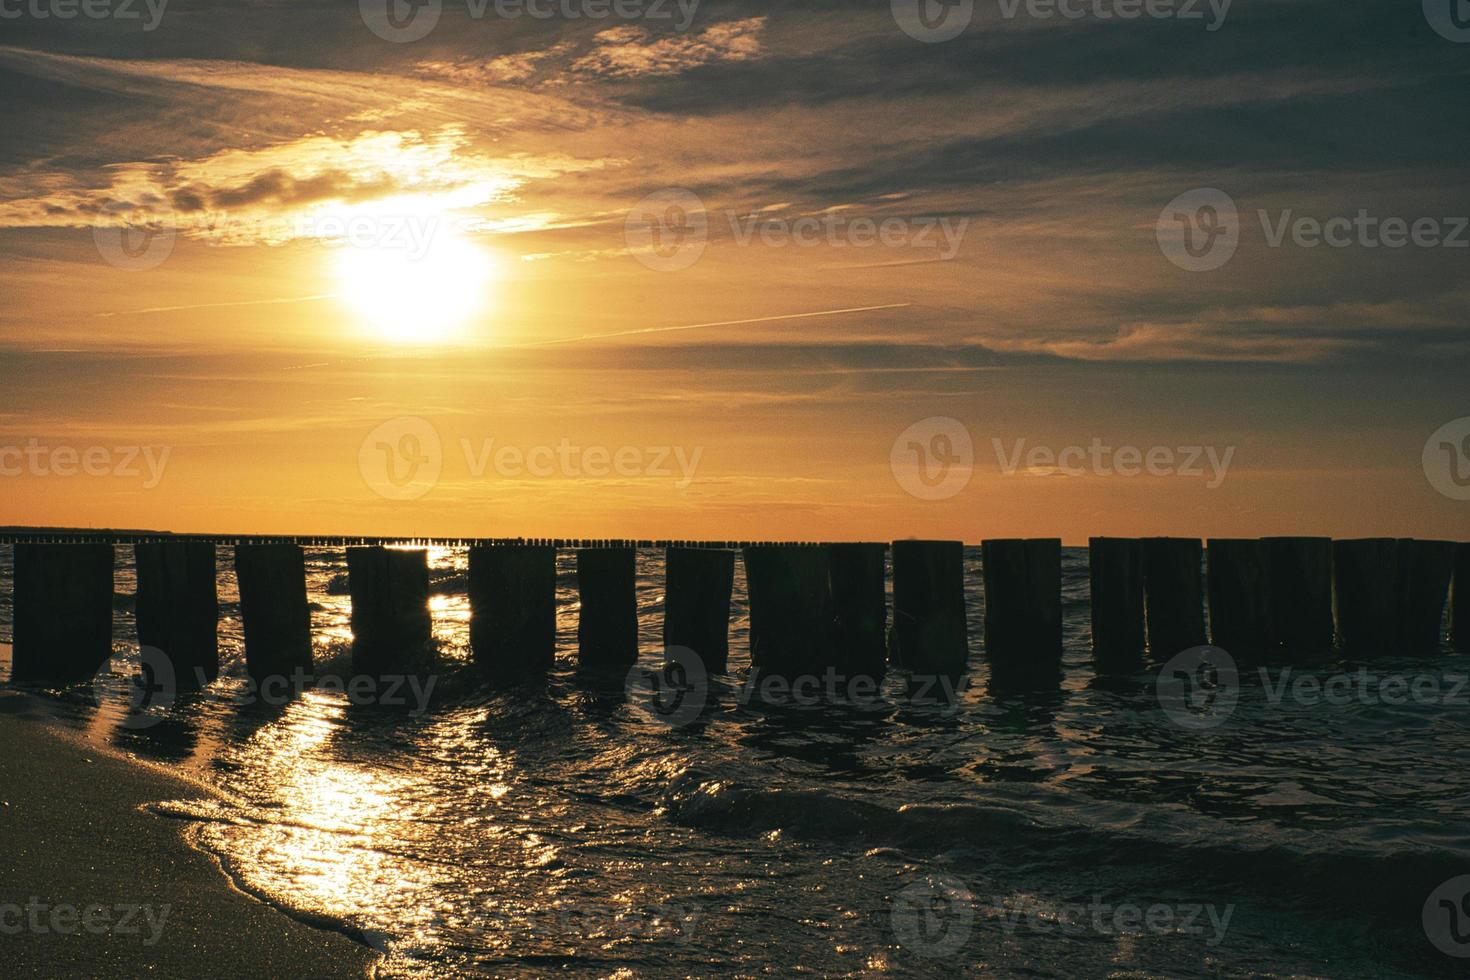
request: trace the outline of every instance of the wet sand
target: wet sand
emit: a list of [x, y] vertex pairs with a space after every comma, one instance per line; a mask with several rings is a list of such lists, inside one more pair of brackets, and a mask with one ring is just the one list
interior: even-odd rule
[[378, 960], [372, 951], [342, 934], [310, 927], [234, 888], [213, 858], [189, 846], [182, 837], [182, 824], [139, 809], [160, 800], [205, 798], [207, 788], [110, 754], [45, 720], [45, 711], [32, 697], [0, 691], [0, 974], [16, 977], [92, 976], [227, 977], [364, 977]]

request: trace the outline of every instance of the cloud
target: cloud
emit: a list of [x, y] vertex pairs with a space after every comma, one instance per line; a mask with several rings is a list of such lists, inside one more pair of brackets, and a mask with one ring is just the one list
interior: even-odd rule
[[616, 27], [596, 34], [596, 48], [574, 61], [573, 70], [621, 78], [677, 75], [699, 66], [719, 62], [741, 62], [759, 59], [762, 54], [761, 35], [766, 25], [767, 17], [754, 17], [715, 25], [696, 35], [676, 35], [653, 39], [650, 30], [638, 27]]

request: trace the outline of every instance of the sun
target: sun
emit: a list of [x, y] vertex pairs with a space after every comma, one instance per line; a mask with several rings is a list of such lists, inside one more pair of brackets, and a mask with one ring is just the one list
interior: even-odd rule
[[498, 278], [498, 266], [492, 253], [452, 231], [440, 230], [418, 241], [404, 240], [381, 244], [343, 244], [336, 258], [335, 272], [339, 285], [338, 297], [384, 340], [400, 344], [431, 344], [452, 341], [461, 336], [470, 319], [487, 311], [491, 284]]

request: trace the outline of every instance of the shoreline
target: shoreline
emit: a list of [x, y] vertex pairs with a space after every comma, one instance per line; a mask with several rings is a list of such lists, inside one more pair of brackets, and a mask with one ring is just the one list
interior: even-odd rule
[[240, 887], [223, 858], [189, 841], [188, 824], [155, 811], [156, 804], [183, 798], [224, 795], [202, 782], [164, 770], [77, 735], [49, 718], [43, 700], [17, 691], [0, 693], [0, 833], [7, 844], [0, 852], [0, 928], [9, 966], [17, 976], [116, 975], [277, 977], [302, 974], [324, 977], [360, 978], [373, 975], [381, 958], [346, 924], [298, 914]]

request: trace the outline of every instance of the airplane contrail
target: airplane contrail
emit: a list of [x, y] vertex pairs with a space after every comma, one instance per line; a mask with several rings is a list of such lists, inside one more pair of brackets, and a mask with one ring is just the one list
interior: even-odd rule
[[336, 298], [338, 294], [318, 294], [308, 296], [284, 298], [225, 302], [157, 307], [125, 311], [103, 312], [94, 315], [98, 317], [107, 317], [184, 311], [204, 309], [265, 305], [273, 305], [317, 301]]
[[644, 328], [632, 330], [589, 335], [530, 343], [516, 346], [538, 347], [660, 333], [691, 330], [704, 328], [762, 323], [899, 309], [911, 307], [911, 302], [883, 305], [789, 314], [672, 326]]

